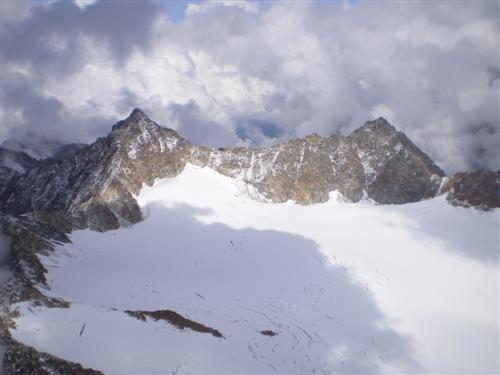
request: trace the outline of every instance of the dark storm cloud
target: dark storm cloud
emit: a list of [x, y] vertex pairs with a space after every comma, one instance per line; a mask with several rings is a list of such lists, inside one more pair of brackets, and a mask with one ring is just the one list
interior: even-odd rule
[[119, 112], [125, 113], [132, 108], [136, 108], [140, 100], [139, 96], [127, 88], [124, 87], [119, 90], [118, 98], [116, 103], [116, 107]]
[[490, 86], [493, 86], [500, 78], [500, 66], [494, 67], [496, 66], [489, 66], [487, 70], [488, 76], [488, 81]]
[[[54, 132], [54, 125], [57, 130], [60, 121], [59, 114], [63, 107], [61, 102], [54, 98], [46, 98], [39, 95], [33, 91], [33, 87], [30, 82], [19, 78], [17, 82], [9, 81], [5, 82], [2, 86], [4, 93], [4, 101], [3, 105], [14, 111], [21, 111], [27, 123], [34, 124], [42, 124], [43, 128], [43, 133], [48, 132], [49, 134]], [[21, 129], [15, 127], [14, 131], [20, 131]]]
[[[95, 42], [104, 43], [114, 60], [115, 65], [119, 66], [135, 48], [146, 50], [151, 48], [151, 33], [154, 20], [162, 11], [161, 4], [145, 1], [100, 1], [81, 10], [73, 1], [59, 1], [52, 4], [33, 3], [30, 16], [17, 22], [9, 22], [8, 16], [2, 17], [3, 26], [1, 55], [3, 65], [1, 90], [4, 100], [2, 110], [2, 126], [10, 126], [8, 136], [21, 139], [28, 136], [56, 137], [63, 141], [90, 141], [95, 135], [101, 135], [104, 131], [103, 124], [111, 118], [96, 117], [90, 113], [83, 117], [64, 112], [64, 105], [56, 98], [44, 95], [44, 87], [48, 81], [60, 79], [82, 69], [87, 62], [87, 51], [81, 47], [86, 42], [81, 38], [94, 38]], [[23, 122], [14, 121], [12, 112], [22, 115]], [[30, 71], [24, 75], [18, 73], [17, 68]], [[100, 104], [88, 102], [89, 108], [95, 108]], [[18, 6], [27, 6], [21, 2]]]
[[[13, 112], [21, 112], [26, 126], [12, 127], [10, 134], [11, 138], [22, 140], [26, 138], [38, 137], [42, 139], [54, 139], [60, 142], [67, 143], [76, 141], [89, 142], [94, 141], [94, 136], [85, 137], [84, 134], [102, 134], [104, 128], [108, 128], [114, 119], [108, 118], [97, 117], [91, 114], [84, 118], [78, 116], [74, 117], [71, 113], [65, 113], [63, 104], [58, 99], [51, 97], [45, 97], [37, 93], [31, 83], [19, 77], [15, 82], [11, 81], [7, 81], [3, 84], [4, 98], [3, 105], [9, 108]], [[3, 119], [4, 122], [15, 121], [9, 117], [9, 111]]]
[[[78, 55], [79, 36], [91, 36], [100, 41], [104, 41], [117, 60], [126, 58], [133, 47], [146, 49], [150, 48], [152, 27], [155, 17], [163, 11], [160, 3], [145, 1], [120, 1], [102, 0], [81, 10], [73, 1], [61, 1], [48, 6], [34, 6], [30, 17], [19, 23], [5, 25], [4, 52], [7, 59], [30, 64], [57, 64], [57, 68], [76, 68], [76, 64], [83, 57]], [[68, 44], [61, 50], [50, 47], [50, 40], [61, 38]]]

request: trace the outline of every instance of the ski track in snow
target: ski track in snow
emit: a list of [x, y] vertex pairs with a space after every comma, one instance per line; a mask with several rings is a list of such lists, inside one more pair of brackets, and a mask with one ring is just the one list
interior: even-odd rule
[[[475, 373], [498, 372], [498, 240], [499, 210], [486, 212], [449, 206], [443, 197], [417, 203], [398, 206], [379, 206], [364, 202], [356, 204], [338, 203], [333, 199], [326, 203], [307, 206], [263, 203], [250, 199], [242, 189], [241, 183], [208, 169], [187, 166], [181, 175], [173, 179], [164, 179], [142, 189], [138, 200], [147, 215], [146, 220], [131, 227], [103, 233], [86, 230], [74, 232], [71, 237], [73, 243], [57, 247], [55, 253], [42, 259], [48, 270], [49, 294], [61, 297], [73, 303], [69, 309], [45, 308], [19, 304], [22, 315], [16, 319], [17, 329], [11, 331], [15, 338], [42, 351], [112, 374], [227, 372], [268, 373], [365, 373], [410, 372]], [[127, 315], [124, 310], [166, 310], [172, 310], [187, 318], [219, 330], [224, 338], [177, 328], [163, 321], [141, 321]], [[260, 333], [270, 330], [277, 336], [267, 336]]]

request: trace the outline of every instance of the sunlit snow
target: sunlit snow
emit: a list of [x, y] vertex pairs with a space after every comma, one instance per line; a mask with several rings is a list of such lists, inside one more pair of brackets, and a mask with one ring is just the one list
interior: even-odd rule
[[[250, 198], [241, 183], [210, 170], [188, 166], [179, 177], [157, 181], [153, 187], [144, 187], [138, 197], [147, 219], [131, 227], [102, 233], [85, 230], [72, 233], [72, 244], [57, 247], [55, 253], [42, 259], [48, 272], [50, 290], [45, 293], [64, 298], [72, 303], [69, 309], [56, 309], [19, 305], [22, 314], [12, 335], [17, 339], [36, 348], [108, 373], [265, 373], [374, 373], [401, 372], [482, 373], [499, 371], [498, 276], [499, 211], [488, 212], [454, 207], [441, 198], [405, 205], [375, 205], [366, 201], [357, 204], [339, 203], [335, 193], [328, 203], [307, 206], [265, 203]], [[125, 314], [123, 310], [157, 310], [168, 309], [223, 332], [224, 338], [177, 328], [164, 322], [140, 321]], [[264, 330], [272, 330], [277, 336], [261, 335]]]

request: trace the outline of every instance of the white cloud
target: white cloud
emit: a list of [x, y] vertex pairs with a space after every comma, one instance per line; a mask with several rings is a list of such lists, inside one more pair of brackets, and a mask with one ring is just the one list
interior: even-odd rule
[[85, 9], [85, 8], [94, 4], [99, 0], [74, 0], [77, 5], [80, 9]]
[[[145, 39], [133, 40], [126, 51], [113, 45], [121, 40], [119, 34], [107, 39], [87, 32], [75, 35], [62, 32], [63, 28], [54, 17], [47, 28], [46, 45], [54, 55], [50, 58], [68, 71], [41, 70], [35, 55], [30, 59], [7, 56], [7, 66], [10, 71], [27, 72], [23, 77], [37, 93], [53, 107], [52, 98], [61, 104], [60, 112], [72, 118], [73, 135], [88, 140], [109, 130], [108, 120], [122, 118], [135, 106], [143, 107], [157, 122], [180, 129], [187, 138], [215, 145], [217, 137], [238, 144], [237, 130], [240, 125], [260, 121], [273, 124], [277, 130], [272, 139], [248, 128], [246, 135], [256, 134], [255, 143], [278, 142], [315, 132], [325, 135], [335, 132], [348, 133], [374, 117], [384, 116], [412, 139], [448, 171], [478, 167], [499, 168], [500, 155], [494, 143], [498, 138], [498, 81], [491, 81], [491, 69], [498, 67], [498, 4], [483, 2], [456, 4], [452, 7], [437, 2], [430, 6], [427, 2], [377, 3], [364, 2], [348, 7], [310, 2], [272, 3], [267, 10], [259, 9], [256, 2], [219, 1], [188, 5], [184, 22], [173, 24], [160, 11], [136, 21], [145, 25], [141, 30], [153, 30], [146, 46]], [[30, 126], [28, 117], [19, 115], [20, 107], [11, 106], [6, 109], [6, 116], [15, 120], [16, 127]], [[97, 2], [95, 6], [83, 8], [80, 12], [89, 25], [83, 30], [93, 30], [93, 20], [101, 4]], [[91, 118], [96, 118], [107, 127], [88, 126]], [[102, 33], [113, 33], [111, 27]]]
[[390, 107], [385, 104], [377, 104], [371, 111], [370, 113], [371, 117], [375, 119], [381, 117], [385, 118], [387, 120], [391, 123], [395, 123], [396, 120], [394, 112]]
[[186, 9], [186, 14], [190, 15], [209, 11], [221, 6], [228, 7], [237, 7], [251, 13], [258, 13], [258, 3], [249, 1], [241, 0], [211, 0], [200, 3], [189, 3]]
[[1, 12], [0, 22], [2, 25], [15, 25], [21, 22], [26, 19], [31, 15], [32, 7], [32, 3], [28, 1], [10, 1], [8, 0], [0, 2], [0, 14]]

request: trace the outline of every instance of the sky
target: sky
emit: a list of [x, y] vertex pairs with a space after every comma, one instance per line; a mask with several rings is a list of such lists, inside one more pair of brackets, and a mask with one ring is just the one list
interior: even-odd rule
[[115, 122], [126, 117], [134, 107], [139, 107], [160, 125], [172, 128], [194, 143], [212, 146], [266, 146], [313, 133], [346, 135], [369, 120], [382, 116], [407, 135], [440, 166], [448, 173], [482, 168], [500, 170], [499, 96], [500, 80], [500, 4], [495, 1], [305, 1], [271, 2], [239, 1], [79, 1], [6, 1], [0, 2], [1, 50], [1, 140], [14, 139], [21, 141], [47, 139], [62, 142], [90, 142], [108, 133]]

